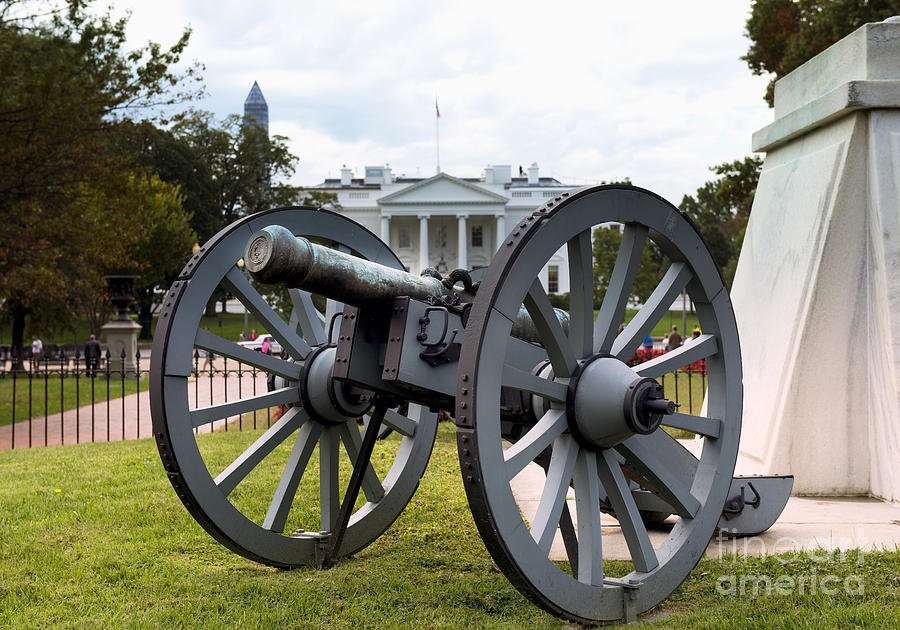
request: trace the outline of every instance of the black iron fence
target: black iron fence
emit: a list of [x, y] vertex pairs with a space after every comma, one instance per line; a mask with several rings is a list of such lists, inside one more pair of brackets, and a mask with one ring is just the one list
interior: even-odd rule
[[[0, 361], [0, 450], [59, 444], [113, 441], [152, 436], [152, 426], [149, 410], [149, 352], [138, 350], [133, 361], [129, 362], [124, 351], [115, 358], [108, 350], [97, 359], [85, 358], [77, 347], [67, 353], [65, 348], [46, 349], [39, 357], [30, 356], [21, 362], [8, 355]], [[257, 389], [266, 388], [265, 373], [252, 366], [222, 357], [208, 358], [195, 350], [192, 382], [188, 394], [192, 408], [214, 404], [257, 393]], [[271, 425], [272, 418], [269, 410], [261, 410], [246, 418], [241, 416], [201, 430], [254, 429]]]
[[[46, 348], [39, 358], [31, 356], [21, 363], [9, 355], [0, 360], [0, 450], [57, 444], [111, 441], [152, 436], [152, 426], [149, 410], [149, 352], [139, 350], [130, 364], [124, 351], [116, 358], [108, 350], [97, 359], [85, 358], [78, 348]], [[188, 393], [189, 404], [193, 409], [261, 393], [266, 387], [266, 374], [255, 367], [222, 357], [210, 357], [195, 349], [193, 371]], [[660, 378], [668, 397], [680, 405], [682, 413], [700, 413], [706, 386], [706, 361], [702, 360]], [[270, 426], [278, 412], [266, 409], [217, 422], [196, 431], [257, 429]], [[653, 357], [636, 354], [629, 363], [636, 364]]]

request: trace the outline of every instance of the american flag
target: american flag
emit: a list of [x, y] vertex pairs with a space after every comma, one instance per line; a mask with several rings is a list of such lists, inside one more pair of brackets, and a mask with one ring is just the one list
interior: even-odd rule
[[438, 102], [436, 98], [435, 102], [436, 116], [438, 118], [440, 118], [440, 112], [438, 106]]

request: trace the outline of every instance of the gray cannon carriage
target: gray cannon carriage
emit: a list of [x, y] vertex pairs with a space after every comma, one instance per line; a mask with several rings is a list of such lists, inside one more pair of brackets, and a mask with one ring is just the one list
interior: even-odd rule
[[[411, 499], [431, 455], [440, 408], [452, 412], [464, 487], [480, 534], [497, 565], [523, 594], [550, 613], [583, 623], [632, 618], [662, 601], [686, 578], [719, 528], [739, 536], [768, 529], [783, 509], [793, 480], [789, 477], [734, 478], [742, 415], [741, 358], [735, 319], [722, 276], [695, 226], [674, 207], [648, 190], [601, 185], [558, 196], [516, 224], [475, 286], [464, 271], [445, 280], [406, 273], [398, 257], [376, 236], [344, 216], [312, 208], [279, 209], [248, 216], [219, 232], [190, 259], [164, 300], [152, 351], [151, 394], [154, 433], [168, 477], [191, 514], [215, 539], [247, 558], [277, 567], [325, 566], [370, 544], [391, 525]], [[267, 389], [204, 408], [191, 403], [193, 358], [198, 348], [250, 365], [270, 375]], [[285, 349], [281, 357], [253, 352], [199, 327], [206, 303], [220, 286], [239, 298]], [[684, 289], [693, 301], [704, 334], [690, 344], [632, 368], [626, 362]], [[233, 460], [204, 447], [196, 431], [215, 422], [278, 405], [287, 411]], [[685, 414], [666, 398], [656, 378], [705, 358], [708, 376], [703, 414]], [[593, 309], [592, 228], [611, 223], [622, 225], [623, 241], [598, 314]], [[639, 313], [619, 332], [641, 254], [653, 240], [670, 265]], [[565, 246], [571, 289], [569, 314], [555, 310], [537, 277], [543, 266]], [[617, 518], [634, 570], [620, 579], [604, 575], [602, 514]], [[537, 513], [526, 519], [513, 492], [512, 480], [534, 461], [543, 469]], [[256, 289], [267, 284], [288, 287], [290, 321], [283, 320]], [[684, 429], [699, 436], [698, 458], [661, 427]], [[559, 532], [569, 564], [551, 561], [551, 545]], [[665, 542], [653, 545], [647, 530], [664, 521]]]

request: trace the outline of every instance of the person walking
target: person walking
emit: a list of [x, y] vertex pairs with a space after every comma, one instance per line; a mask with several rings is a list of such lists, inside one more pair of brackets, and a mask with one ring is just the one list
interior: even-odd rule
[[[208, 367], [211, 371], [211, 363], [215, 356], [211, 351], [207, 350], [205, 352], [205, 359], [203, 367], [202, 366], [201, 371], [206, 371]], [[208, 326], [204, 328], [208, 332], [210, 331]]]
[[89, 340], [85, 343], [84, 353], [86, 364], [86, 375], [91, 378], [95, 377], [98, 369], [101, 353], [101, 347], [94, 334], [90, 334]]
[[672, 330], [668, 338], [668, 343], [667, 350], [674, 350], [682, 345], [682, 338], [678, 331], [677, 326], [673, 325]]
[[37, 336], [33, 336], [33, 340], [31, 345], [32, 357], [32, 363], [39, 363], [43, 349], [43, 345], [41, 341]]

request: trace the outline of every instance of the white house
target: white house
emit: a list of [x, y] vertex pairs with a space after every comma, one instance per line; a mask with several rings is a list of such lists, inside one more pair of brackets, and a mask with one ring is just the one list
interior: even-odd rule
[[[488, 265], [499, 245], [517, 223], [528, 216], [548, 199], [576, 188], [549, 177], [541, 177], [535, 162], [527, 170], [519, 167], [519, 176], [513, 178], [510, 165], [489, 165], [481, 178], [458, 178], [442, 172], [430, 178], [393, 177], [390, 166], [366, 166], [364, 178], [355, 178], [351, 168], [342, 167], [340, 179], [326, 179], [323, 183], [306, 189], [336, 194], [343, 214], [377, 234], [391, 247], [409, 271], [417, 274], [427, 267], [433, 267], [443, 274], [457, 268], [469, 269]], [[549, 293], [569, 292], [567, 254], [563, 247], [541, 272], [541, 281]]]

